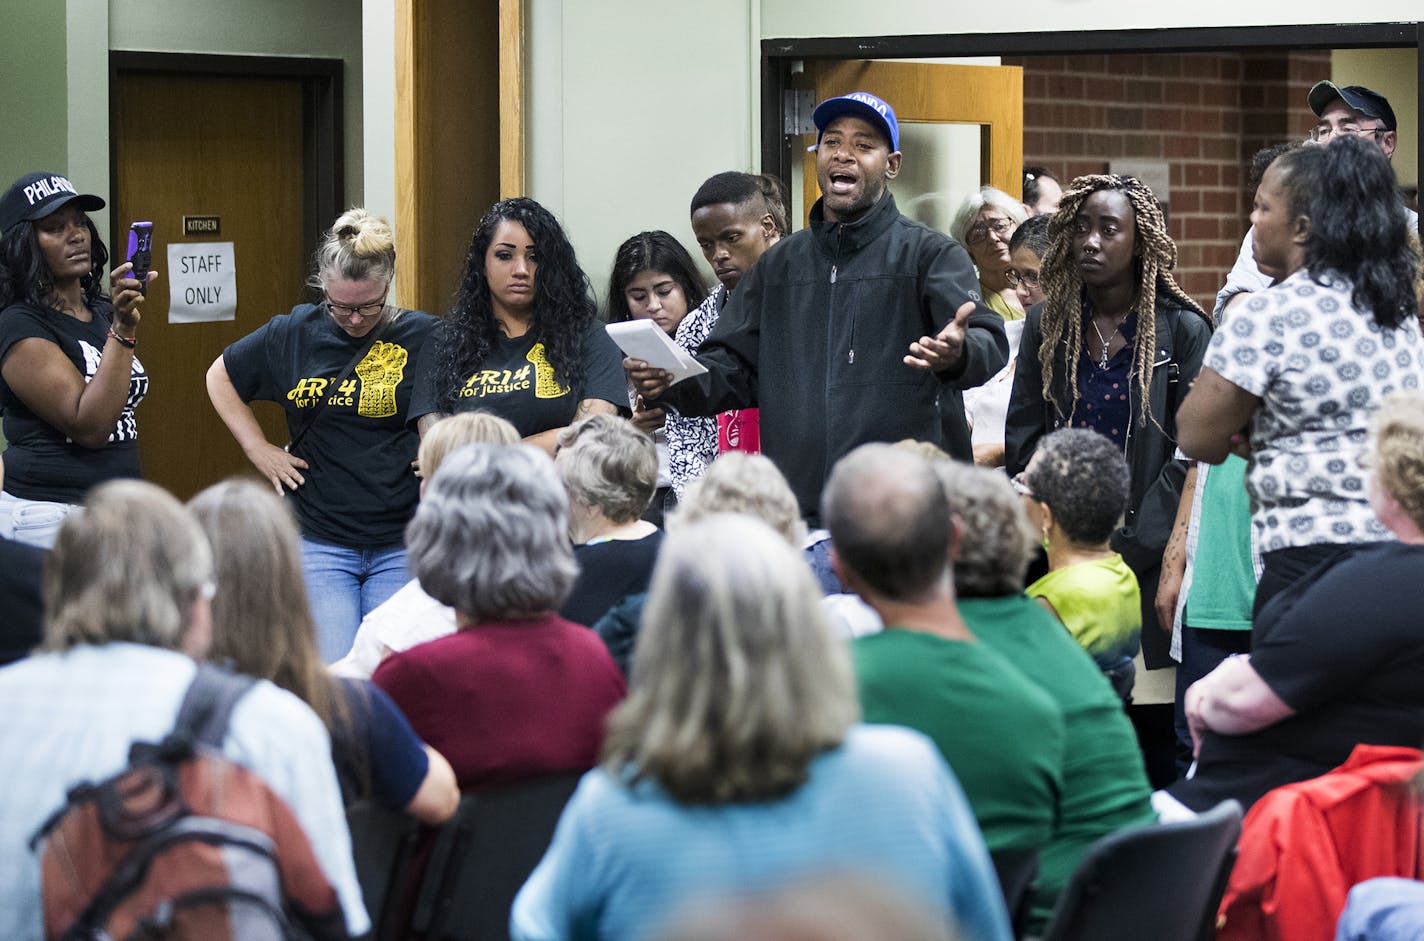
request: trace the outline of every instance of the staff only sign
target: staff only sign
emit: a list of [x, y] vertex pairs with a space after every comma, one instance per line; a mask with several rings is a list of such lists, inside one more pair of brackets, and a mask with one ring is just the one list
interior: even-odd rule
[[168, 243], [168, 267], [167, 274], [170, 291], [169, 323], [190, 323], [234, 320], [237, 304], [234, 242], [214, 242], [210, 243]]

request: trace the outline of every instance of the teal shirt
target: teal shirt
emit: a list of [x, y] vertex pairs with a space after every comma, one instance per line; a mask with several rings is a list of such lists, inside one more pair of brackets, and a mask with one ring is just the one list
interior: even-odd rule
[[1064, 746], [1064, 722], [1060, 707], [1009, 662], [979, 641], [952, 640], [917, 631], [890, 627], [882, 633], [854, 640], [853, 649], [864, 718], [866, 722], [902, 725], [922, 732], [935, 743], [960, 781], [989, 849], [1043, 847], [1050, 841], [1058, 814]]
[[1116, 668], [1131, 660], [1138, 653], [1141, 630], [1141, 601], [1137, 578], [1119, 554], [1115, 553], [1104, 559], [1078, 563], [1047, 573], [1026, 589], [1030, 597], [1042, 597], [1049, 602], [1068, 631], [1104, 671]]
[[1252, 529], [1250, 503], [1245, 481], [1248, 464], [1244, 458], [1231, 454], [1222, 465], [1201, 467], [1198, 473], [1202, 489], [1192, 577], [1183, 614], [1183, 624], [1192, 628], [1224, 630], [1251, 630], [1254, 599], [1257, 586], [1252, 555]]
[[1060, 815], [1050, 843], [1041, 850], [1038, 892], [1034, 904], [1034, 921], [1045, 921], [1086, 849], [1099, 838], [1127, 826], [1151, 822], [1155, 817], [1150, 805], [1150, 789], [1136, 735], [1119, 699], [1094, 662], [1053, 617], [1036, 602], [1022, 593], [992, 598], [962, 598], [958, 602], [961, 615], [979, 640], [1011, 663], [1056, 702], [1062, 712], [1065, 733]]

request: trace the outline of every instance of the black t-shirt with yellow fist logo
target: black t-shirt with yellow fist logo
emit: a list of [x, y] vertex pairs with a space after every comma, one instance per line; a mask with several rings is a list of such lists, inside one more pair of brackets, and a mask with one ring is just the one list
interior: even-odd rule
[[334, 385], [336, 377], [370, 338], [351, 338], [318, 306], [304, 303], [226, 348], [223, 360], [234, 387], [244, 401], [274, 401], [283, 407], [290, 434], [303, 427], [321, 400], [327, 402], [296, 450], [311, 467], [303, 473], [306, 483], [291, 494], [304, 536], [354, 549], [398, 545], [418, 499], [418, 482], [411, 469], [419, 439], [407, 425], [417, 357], [437, 320], [424, 312], [401, 310], [346, 379]]
[[[627, 381], [621, 364], [623, 356], [600, 322], [593, 325], [585, 337], [582, 351], [585, 373], [583, 393], [577, 394], [560, 381], [546, 356], [544, 344], [535, 330], [516, 338], [500, 337], [484, 361], [469, 373], [455, 393], [455, 411], [486, 410], [511, 422], [523, 438], [571, 423], [579, 402], [585, 399], [603, 400], [625, 409], [628, 405]], [[409, 415], [412, 422], [437, 410], [438, 396], [433, 386], [433, 374], [439, 346], [432, 342], [417, 370], [419, 376]]]

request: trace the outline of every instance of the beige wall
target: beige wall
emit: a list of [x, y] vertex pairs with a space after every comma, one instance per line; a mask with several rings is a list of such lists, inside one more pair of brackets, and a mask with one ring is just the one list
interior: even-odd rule
[[527, 193], [549, 207], [565, 225], [582, 264], [602, 296], [617, 246], [627, 237], [644, 230], [665, 229], [679, 238], [700, 260], [688, 223], [688, 204], [698, 184], [717, 171], [752, 169], [760, 164], [753, 68], [759, 67], [751, 51], [759, 46], [756, 0], [724, 0], [713, 6], [699, 0], [637, 0], [615, 3], [531, 0], [527, 25]]
[[[1393, 158], [1394, 169], [1402, 185], [1419, 185], [1417, 128], [1413, 126], [1418, 112], [1418, 62], [1416, 49], [1377, 49], [1373, 50], [1338, 50], [1332, 53], [1332, 80], [1341, 85], [1363, 85], [1385, 96], [1389, 101], [1399, 123], [1398, 143]], [[1424, 15], [1424, 8], [1420, 8], [1419, 15]]]
[[[347, 202], [359, 203], [364, 187], [362, 120], [362, 24], [360, 7], [346, 0], [245, 0], [241, 3], [203, 0], [12, 0], [11, 5], [40, 26], [24, 36], [9, 29], [0, 49], [9, 51], [5, 61], [37, 59], [36, 68], [26, 73], [27, 134], [10, 136], [0, 148], [0, 166], [7, 180], [42, 163], [67, 172], [79, 187], [107, 196], [111, 191], [109, 176], [108, 50], [317, 57], [344, 59], [344, 148]], [[94, 218], [101, 231], [108, 231], [107, 211]], [[22, 39], [34, 52], [19, 48]]]
[[621, 0], [617, 4], [582, 0], [530, 0], [527, 29], [529, 122], [526, 155], [530, 195], [550, 206], [564, 222], [595, 285], [605, 281], [613, 251], [623, 238], [645, 228], [666, 228], [693, 247], [685, 210], [693, 190], [707, 175], [725, 169], [750, 169], [759, 165], [759, 59], [762, 38], [1067, 30], [1321, 23], [1414, 21], [1424, 15], [1417, 0], [1364, 0], [1347, 10], [1323, 0], [1243, 4], [1236, 0], [1202, 0], [1193, 4], [1146, 4], [1133, 0], [1028, 0], [1015, 8], [1011, 24], [994, 5], [892, 0], [727, 0], [714, 6], [689, 0]]

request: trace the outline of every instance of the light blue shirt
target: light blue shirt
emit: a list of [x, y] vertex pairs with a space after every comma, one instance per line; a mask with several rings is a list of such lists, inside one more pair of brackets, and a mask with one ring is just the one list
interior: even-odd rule
[[856, 872], [883, 879], [957, 919], [965, 936], [973, 941], [1008, 941], [1011, 935], [999, 885], [979, 831], [960, 786], [934, 745], [919, 733], [893, 726], [854, 726], [842, 746], [813, 760], [806, 783], [781, 800], [709, 806], [681, 805], [650, 781], [630, 788], [600, 768], [586, 774], [564, 812], [547, 853], [519, 893], [512, 910], [511, 934], [518, 941], [590, 939], [638, 941], [695, 896], [771, 888], [782, 882], [827, 871]]
[[1345, 908], [1338, 922], [1335, 941], [1417, 941], [1424, 936], [1424, 883], [1411, 879], [1380, 877], [1359, 883], [1350, 890]]
[[[37, 655], [0, 669], [0, 841], [0, 938], [24, 941], [42, 938], [39, 855], [27, 846], [32, 833], [65, 801], [67, 790], [80, 782], [101, 780], [125, 768], [132, 741], [158, 741], [173, 729], [180, 701], [195, 673], [195, 662], [181, 653], [140, 644], [118, 643]], [[307, 834], [316, 857], [340, 899], [349, 931], [355, 936], [370, 929], [352, 859], [351, 844], [326, 729], [311, 709], [289, 692], [261, 680], [238, 702], [230, 722], [223, 753], [257, 773], [288, 805]]]

